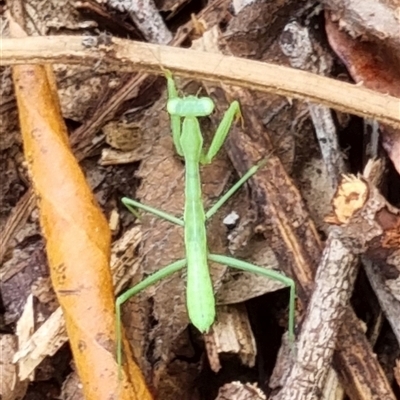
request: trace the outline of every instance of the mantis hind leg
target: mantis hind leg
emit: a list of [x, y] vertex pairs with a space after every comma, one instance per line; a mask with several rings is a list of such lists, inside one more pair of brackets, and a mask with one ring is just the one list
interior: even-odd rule
[[182, 259], [172, 263], [149, 276], [142, 281], [116, 298], [116, 328], [117, 350], [117, 362], [119, 367], [119, 371], [121, 370], [122, 362], [122, 340], [121, 317], [121, 306], [128, 300], [133, 296], [144, 290], [150, 286], [180, 270], [187, 264], [186, 259]]
[[209, 260], [216, 262], [220, 264], [225, 264], [229, 266], [243, 271], [250, 272], [278, 281], [282, 283], [290, 288], [289, 313], [289, 321], [288, 325], [289, 337], [289, 342], [293, 344], [295, 339], [294, 330], [295, 295], [295, 282], [290, 278], [285, 276], [278, 272], [260, 267], [247, 262], [243, 261], [230, 257], [222, 255], [209, 254], [208, 257]]

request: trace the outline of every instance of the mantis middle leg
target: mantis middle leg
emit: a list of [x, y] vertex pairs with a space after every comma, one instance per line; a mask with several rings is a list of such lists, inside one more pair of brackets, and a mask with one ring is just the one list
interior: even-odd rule
[[165, 212], [157, 209], [153, 207], [145, 205], [139, 202], [129, 198], [125, 197], [121, 199], [121, 200], [124, 205], [135, 215], [137, 211], [132, 208], [135, 207], [141, 209], [142, 209], [147, 212], [151, 213], [161, 218], [178, 225], [183, 226], [184, 226], [184, 222], [183, 220]]

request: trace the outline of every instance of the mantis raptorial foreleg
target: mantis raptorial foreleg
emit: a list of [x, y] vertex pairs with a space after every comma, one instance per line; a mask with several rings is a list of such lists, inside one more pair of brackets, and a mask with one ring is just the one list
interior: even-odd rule
[[239, 104], [237, 101], [233, 101], [230, 105], [228, 109], [224, 114], [223, 118], [220, 123], [218, 127], [208, 151], [206, 155], [203, 153], [200, 159], [200, 164], [210, 164], [215, 156], [221, 148], [225, 141], [227, 135], [234, 120], [241, 118], [241, 113]]
[[183, 220], [177, 217], [130, 199], [124, 198], [123, 203], [132, 211], [136, 207], [178, 225], [183, 226], [184, 230], [185, 259], [177, 261], [161, 269], [118, 297], [116, 304], [117, 313], [118, 345], [118, 363], [121, 364], [121, 344], [120, 321], [121, 305], [129, 298], [153, 284], [187, 266], [187, 274], [186, 303], [190, 321], [202, 333], [207, 332], [215, 320], [215, 301], [211, 278], [207, 262], [212, 261], [245, 271], [254, 273], [281, 282], [290, 288], [289, 317], [289, 337], [293, 343], [294, 337], [295, 285], [293, 280], [275, 271], [257, 266], [234, 258], [222, 255], [209, 254], [207, 243], [206, 222], [241, 186], [265, 164], [265, 160], [253, 167], [224, 195], [205, 213], [202, 199], [199, 164], [210, 163], [222, 146], [234, 119], [241, 116], [239, 103], [234, 101], [225, 114], [216, 132], [208, 151], [204, 152], [203, 143], [198, 117], [208, 116], [213, 112], [214, 104], [210, 98], [193, 96], [179, 97], [171, 73], [167, 71], [168, 100], [167, 109], [171, 119], [172, 137], [177, 153], [185, 159], [185, 203]]
[[213, 216], [239, 188], [265, 164], [266, 160], [262, 160], [259, 164], [252, 167], [240, 178], [238, 182], [237, 182], [223, 195], [221, 197], [205, 214], [207, 220]]

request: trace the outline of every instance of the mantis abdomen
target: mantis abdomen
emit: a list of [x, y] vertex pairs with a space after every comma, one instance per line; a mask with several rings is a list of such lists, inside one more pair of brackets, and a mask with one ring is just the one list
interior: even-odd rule
[[183, 132], [180, 142], [186, 163], [185, 176], [185, 204], [184, 215], [186, 259], [187, 261], [187, 305], [189, 318], [199, 331], [203, 333], [208, 331], [215, 319], [215, 303], [212, 282], [210, 275], [207, 258], [208, 252], [206, 230], [205, 223], [206, 219], [201, 196], [201, 184], [199, 168], [199, 162], [203, 141], [197, 119], [193, 118], [185, 118], [182, 131], [187, 132], [186, 135], [190, 133], [190, 137], [186, 137]]

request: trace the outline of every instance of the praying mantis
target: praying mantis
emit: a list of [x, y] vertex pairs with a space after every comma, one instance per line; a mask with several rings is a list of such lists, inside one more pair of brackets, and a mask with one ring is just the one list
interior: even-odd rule
[[137, 208], [183, 227], [184, 233], [185, 258], [174, 262], [162, 268], [116, 298], [117, 340], [117, 363], [121, 366], [122, 360], [121, 306], [130, 298], [166, 277], [187, 267], [186, 302], [189, 320], [202, 334], [208, 332], [214, 322], [216, 316], [214, 292], [208, 262], [215, 262], [237, 269], [257, 274], [280, 282], [289, 287], [290, 291], [289, 306], [289, 318], [288, 329], [290, 342], [294, 343], [295, 284], [292, 279], [276, 271], [263, 268], [241, 260], [224, 255], [210, 254], [207, 243], [206, 223], [247, 180], [259, 170], [266, 162], [261, 162], [248, 170], [216, 203], [206, 213], [202, 201], [200, 170], [200, 165], [210, 164], [223, 145], [230, 128], [235, 119], [242, 117], [238, 101], [233, 101], [224, 115], [218, 127], [207, 152], [203, 149], [203, 139], [198, 118], [211, 115], [215, 106], [212, 98], [192, 96], [179, 97], [175, 82], [170, 71], [165, 71], [168, 97], [167, 110], [170, 116], [172, 137], [177, 154], [185, 160], [185, 201], [183, 218], [179, 218], [157, 209], [125, 197], [121, 201], [135, 215]]

